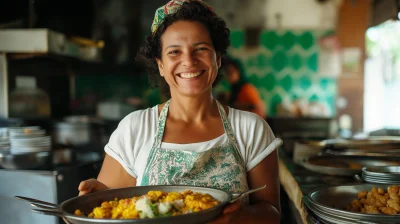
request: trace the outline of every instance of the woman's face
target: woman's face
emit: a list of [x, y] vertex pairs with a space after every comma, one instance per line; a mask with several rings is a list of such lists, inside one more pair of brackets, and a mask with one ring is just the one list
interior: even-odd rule
[[227, 65], [226, 70], [226, 74], [227, 80], [230, 84], [234, 84], [238, 82], [240, 78], [239, 70], [234, 66], [230, 64], [231, 65]]
[[211, 93], [213, 83], [216, 77], [218, 70], [221, 65], [221, 59], [219, 54], [215, 50], [208, 31], [205, 26], [198, 22], [190, 21], [177, 21], [168, 27], [161, 37], [161, 45], [162, 49], [161, 56], [161, 60], [157, 59], [160, 75], [164, 77], [170, 88], [171, 95], [178, 94], [190, 96], [200, 95], [206, 93]]

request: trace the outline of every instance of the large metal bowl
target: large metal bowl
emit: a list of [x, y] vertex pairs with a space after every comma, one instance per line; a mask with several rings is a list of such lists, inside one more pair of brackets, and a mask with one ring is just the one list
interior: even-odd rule
[[320, 218], [330, 223], [334, 220], [338, 223], [387, 223], [391, 224], [400, 223], [400, 215], [369, 214], [346, 211], [345, 209], [348, 203], [350, 203], [353, 199], [357, 198], [357, 193], [360, 191], [371, 191], [372, 187], [380, 187], [385, 189], [392, 185], [384, 184], [356, 184], [354, 185], [349, 185], [333, 187], [328, 187], [315, 190], [309, 193], [306, 197], [304, 201], [308, 208], [316, 214]]
[[11, 154], [10, 152], [6, 151], [0, 151], [0, 167], [1, 167], [5, 169], [33, 169], [42, 167], [48, 165], [51, 161], [51, 152], [47, 151], [37, 152], [24, 153], [18, 154]]
[[362, 170], [362, 179], [366, 182], [372, 183], [393, 184], [399, 184], [400, 186], [400, 166], [374, 166], [370, 167], [363, 167]]
[[[162, 185], [156, 186], [133, 187], [100, 191], [70, 199], [58, 205], [19, 197], [17, 198], [28, 200], [41, 209], [33, 209], [32, 211], [48, 215], [53, 215], [61, 217], [68, 223], [77, 224], [110, 223], [126, 224], [139, 223], [152, 223], [156, 224], [177, 223], [189, 223], [187, 224], [204, 223], [214, 219], [220, 215], [224, 206], [231, 201], [233, 195], [224, 191], [216, 189], [204, 187], [184, 186], [174, 186], [170, 185], [166, 186]], [[99, 206], [102, 202], [114, 200], [116, 198], [128, 198], [145, 194], [151, 190], [157, 190], [167, 192], [182, 192], [186, 190], [191, 190], [194, 192], [205, 193], [209, 194], [222, 203], [209, 209], [203, 211], [176, 216], [147, 219], [97, 219], [79, 216], [74, 215], [75, 210], [79, 209], [86, 214], [90, 214], [94, 207]]]
[[380, 157], [358, 156], [344, 156], [321, 155], [308, 158], [300, 162], [300, 164], [307, 169], [319, 173], [331, 175], [348, 176], [353, 176], [356, 174], [362, 173], [361, 172], [362, 167], [371, 166], [400, 166], [400, 157]]

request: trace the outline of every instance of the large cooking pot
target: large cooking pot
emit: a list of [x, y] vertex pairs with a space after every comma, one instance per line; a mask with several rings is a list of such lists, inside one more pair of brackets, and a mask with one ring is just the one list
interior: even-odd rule
[[[42, 209], [32, 209], [32, 211], [47, 215], [52, 215], [62, 217], [66, 223], [79, 224], [108, 223], [128, 224], [137, 223], [151, 223], [156, 224], [160, 223], [164, 224], [169, 223], [186, 223], [188, 224], [203, 223], [214, 219], [220, 215], [224, 207], [227, 203], [231, 203], [248, 194], [265, 188], [265, 186], [239, 194], [232, 194], [218, 189], [203, 187], [188, 186], [160, 185], [151, 185], [153, 186], [130, 187], [128, 188], [112, 189], [96, 192], [70, 199], [58, 205], [24, 197], [16, 196], [19, 199], [27, 200], [34, 206], [41, 208]], [[140, 196], [146, 194], [152, 190], [157, 190], [167, 192], [182, 192], [186, 190], [190, 190], [194, 192], [205, 193], [210, 195], [221, 202], [220, 204], [209, 209], [203, 211], [175, 216], [154, 218], [150, 219], [97, 219], [79, 216], [74, 215], [75, 210], [79, 209], [85, 214], [91, 213], [93, 209], [105, 201], [111, 201], [117, 198], [129, 198], [135, 196]]]

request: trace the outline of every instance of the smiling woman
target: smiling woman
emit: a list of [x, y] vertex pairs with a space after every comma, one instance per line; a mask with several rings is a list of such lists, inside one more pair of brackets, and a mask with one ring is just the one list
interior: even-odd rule
[[153, 86], [161, 88], [170, 99], [164, 103], [148, 109], [133, 112], [122, 120], [105, 147], [106, 155], [102, 168], [97, 180], [93, 179], [82, 182], [79, 187], [80, 195], [104, 189], [134, 186], [159, 185], [182, 185], [211, 187], [230, 192], [243, 192], [264, 185], [268, 186], [263, 190], [255, 193], [241, 203], [240, 201], [227, 206], [219, 218], [212, 222], [217, 223], [279, 223], [280, 215], [278, 164], [277, 149], [283, 142], [276, 138], [265, 120], [254, 114], [224, 106], [212, 97], [212, 88], [220, 77], [221, 58], [225, 55], [229, 44], [229, 30], [224, 23], [207, 4], [199, 0], [172, 0], [157, 10], [150, 34], [139, 51], [137, 59], [147, 67]]

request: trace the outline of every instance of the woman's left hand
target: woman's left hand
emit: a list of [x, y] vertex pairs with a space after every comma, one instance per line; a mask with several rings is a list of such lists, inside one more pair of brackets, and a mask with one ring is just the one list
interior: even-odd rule
[[218, 224], [229, 223], [233, 223], [235, 219], [239, 214], [240, 211], [242, 207], [242, 200], [237, 200], [237, 201], [231, 204], [229, 204], [224, 208], [223, 213], [223, 214], [216, 219], [208, 223], [211, 224]]

